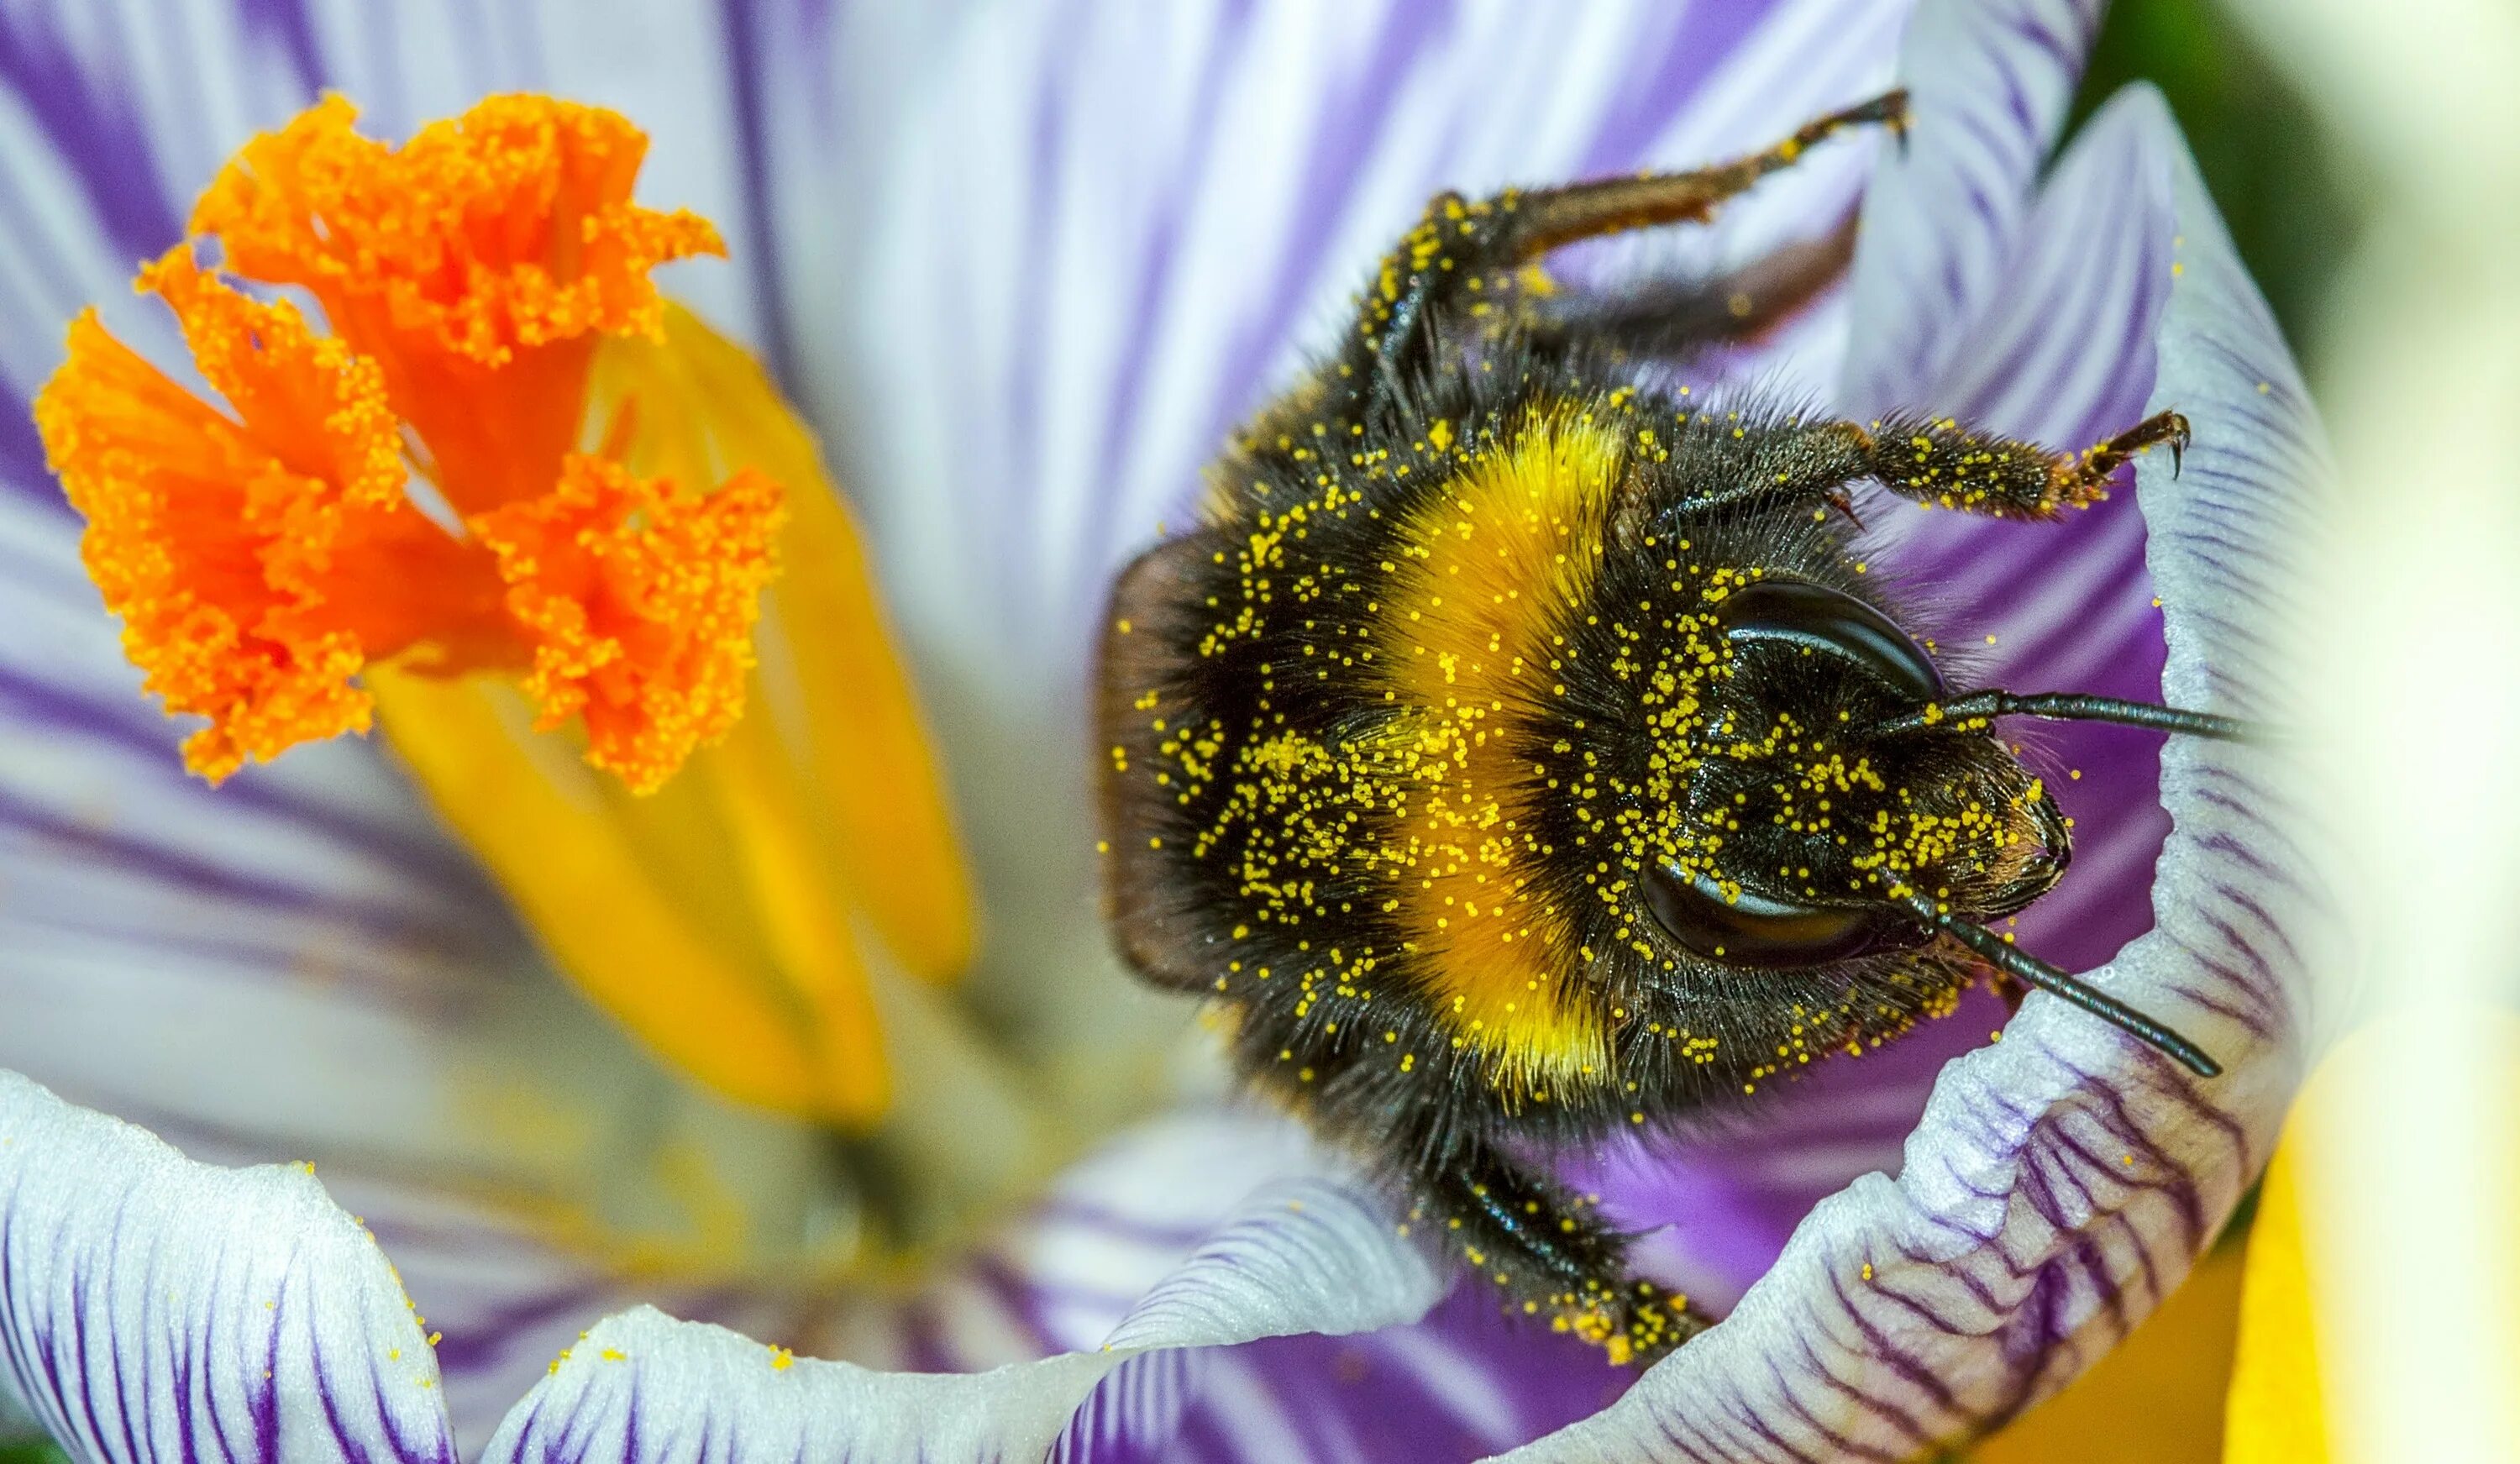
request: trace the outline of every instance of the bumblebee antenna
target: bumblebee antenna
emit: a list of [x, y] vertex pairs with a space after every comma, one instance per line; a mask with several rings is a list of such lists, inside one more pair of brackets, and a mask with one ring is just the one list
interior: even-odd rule
[[1983, 689], [1941, 703], [1930, 703], [1872, 725], [1869, 731], [1874, 736], [1892, 736], [1959, 722], [2024, 715], [2050, 720], [2095, 721], [2228, 740], [2264, 740], [2264, 732], [2255, 725], [2218, 715], [2139, 701], [2077, 693], [2058, 692], [2020, 694], [1999, 689]]
[[1910, 891], [1894, 893], [1890, 900], [1929, 931], [1952, 938], [2004, 973], [2056, 996], [2164, 1052], [2200, 1077], [2220, 1076], [2223, 1067], [2194, 1043], [2150, 1017], [2119, 1001], [2064, 970], [2045, 962], [1979, 924], [1953, 916], [1925, 895]]

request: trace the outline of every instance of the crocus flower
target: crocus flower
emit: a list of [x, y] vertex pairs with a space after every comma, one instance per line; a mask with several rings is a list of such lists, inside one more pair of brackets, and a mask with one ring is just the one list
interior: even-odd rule
[[[1732, 259], [1863, 216], [1850, 287], [1706, 378], [1769, 378], [1854, 412], [1913, 405], [2069, 444], [2176, 406], [2195, 426], [2182, 476], [2147, 460], [2134, 496], [2053, 529], [1880, 512], [1881, 561], [1928, 585], [1988, 678], [2271, 714], [2252, 623], [2314, 431], [2297, 378], [2156, 97], [2123, 96], [2044, 167], [2099, 7], [2085, 0], [1780, 1], [1692, 9], [1260, 5], [1145, 15], [972, 5], [839, 14], [812, 4], [479, 11], [292, 5], [0, 18], [0, 379], [25, 404], [82, 310], [158, 373], [200, 370], [272, 450], [233, 380], [284, 346], [350, 380], [309, 322], [378, 368], [359, 400], [399, 423], [354, 460], [300, 450], [344, 423], [343, 397], [243, 477], [283, 468], [378, 512], [397, 472], [428, 485], [446, 543], [491, 545], [485, 603], [430, 603], [396, 636], [306, 612], [297, 718], [215, 723], [191, 778], [139, 683], [210, 716], [262, 684], [193, 675], [186, 621], [134, 619], [132, 584], [210, 594], [184, 555], [271, 566], [269, 519], [190, 522], [142, 483], [123, 555], [80, 558], [74, 430], [0, 427], [0, 1397], [87, 1458], [1903, 1458], [1985, 1432], [2072, 1377], [2174, 1288], [2263, 1161], [2296, 1068], [2297, 893], [2270, 775], [2249, 748], [2171, 746], [2125, 732], [2056, 733], [2081, 847], [2073, 877], [2020, 921], [2025, 941], [2174, 1023], [2226, 1063], [2210, 1083], [2038, 996], [1984, 1048], [1992, 1003], [1785, 1093], [1758, 1129], [1586, 1160], [1658, 1269], [1732, 1314], [1640, 1379], [1572, 1339], [1519, 1327], [1398, 1234], [1380, 1201], [1285, 1120], [1224, 1102], [1194, 1023], [1117, 974], [1091, 915], [1084, 656], [1110, 569], [1188, 503], [1220, 434], [1280, 381], [1426, 195], [1728, 156], [1899, 78], [1915, 96], [1907, 153], [1834, 148], [1673, 247]], [[637, 202], [665, 218], [638, 263], [725, 246], [654, 278], [663, 297], [491, 343], [588, 342], [558, 395], [462, 394], [476, 336], [441, 333], [399, 356], [400, 303], [360, 317], [371, 258], [326, 274], [334, 228], [275, 262], [240, 246], [249, 212], [191, 212], [240, 276], [306, 289], [320, 318], [245, 291], [210, 303], [263, 324], [191, 351], [124, 290], [139, 258], [179, 307], [215, 261], [176, 246], [195, 194], [333, 87], [389, 140], [502, 92], [569, 98], [646, 129], [649, 156], [618, 138], [592, 221]], [[744, 671], [740, 718], [726, 671], [619, 685], [578, 631], [695, 574], [708, 613], [613, 620], [615, 643], [689, 631]], [[525, 180], [467, 241], [481, 259], [514, 245], [589, 196]], [[549, 561], [608, 545], [645, 568], [627, 591]], [[650, 542], [734, 489], [750, 490], [728, 533]], [[395, 600], [391, 556], [340, 593]], [[596, 268], [562, 250], [530, 258], [562, 286]], [[268, 138], [243, 167], [287, 197]]]

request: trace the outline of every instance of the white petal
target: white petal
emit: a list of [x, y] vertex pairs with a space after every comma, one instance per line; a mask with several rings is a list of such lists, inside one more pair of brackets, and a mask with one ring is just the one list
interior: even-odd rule
[[[2102, 439], [2139, 421], [2154, 378], [2153, 350], [2169, 269], [2168, 184], [2147, 127], [2122, 106], [2095, 114], [2050, 170], [2004, 255], [1988, 266], [1997, 289], [1941, 378], [1917, 386], [1930, 411], [2070, 450]], [[1923, 604], [1923, 627], [1971, 685], [2158, 699], [2162, 641], [2155, 587], [2142, 570], [2144, 522], [2125, 497], [2052, 525], [2026, 525], [1885, 501], [1868, 510], [1868, 557]], [[2151, 790], [2158, 784], [2157, 735], [2085, 723], [2021, 729], [2075, 827], [2075, 865], [2062, 885], [2021, 916], [2023, 945], [2076, 968], [2097, 963], [2143, 928], [2153, 861], [2166, 828]], [[1918, 135], [1909, 158], [1884, 160], [1885, 177], [1920, 168], [1935, 176], [1952, 133]], [[1964, 233], [1975, 215], [1958, 196], [1940, 211]]]
[[[1124, 1321], [1104, 1348], [974, 1374], [881, 1373], [844, 1363], [793, 1359], [723, 1328], [673, 1320], [649, 1308], [600, 1322], [513, 1412], [487, 1451], [488, 1464], [604, 1459], [652, 1464], [683, 1460], [786, 1461], [797, 1458], [963, 1460], [1040, 1459], [1100, 1381], [1127, 1361], [1153, 1349], [1187, 1348], [1294, 1332], [1340, 1333], [1416, 1320], [1439, 1290], [1426, 1261], [1395, 1236], [1388, 1215], [1334, 1188], [1314, 1185], [1268, 1193]], [[1129, 1409], [1138, 1425], [1160, 1425], [1172, 1408], [1142, 1400]]]
[[1963, 0], [1920, 6], [1901, 47], [1899, 74], [1910, 90], [1914, 145], [1905, 166], [1880, 169], [1864, 201], [1863, 245], [1854, 269], [1853, 347], [1845, 368], [1842, 405], [1852, 416], [1868, 417], [1893, 406], [1941, 411], [1943, 405], [1919, 396], [1943, 378], [1999, 291], [2042, 164], [2048, 155], [2104, 7], [2104, 0]]
[[[1012, 13], [957, 31], [890, 130], [879, 169], [811, 187], [791, 158], [780, 194], [821, 224], [801, 235], [818, 267], [792, 284], [799, 312], [833, 326], [801, 346], [805, 389], [842, 437], [913, 634], [941, 660], [1027, 683], [1071, 669], [1114, 559], [1191, 501], [1219, 437], [1333, 330], [1342, 300], [1431, 193], [1713, 160], [1767, 142], [1880, 80], [1905, 5], [1787, 0], [1743, 29], [1715, 8], [1595, 7], [1562, 19], [1498, 5], [1450, 14], [1409, 6]], [[1748, 216], [1788, 200], [1805, 221], [1828, 209], [1783, 182], [1734, 211]]]
[[[2221, 1078], [2196, 1080], [2151, 1049], [2043, 996], [2034, 996], [2000, 1044], [1948, 1067], [1897, 1180], [1872, 1176], [1821, 1205], [1732, 1317], [1659, 1365], [1613, 1408], [1510, 1458], [1769, 1460], [1913, 1453], [1962, 1442], [2068, 1382], [2160, 1302], [2217, 1232], [2267, 1155], [2299, 1069], [2304, 974], [2321, 934], [2269, 756], [2234, 744], [2180, 740], [2165, 753], [2163, 796], [2175, 822], [2155, 885], [2156, 925], [2092, 979], [2195, 1038], [2227, 1065]], [[2139, 88], [2115, 104], [2166, 169], [2177, 268], [2161, 323], [2158, 382], [2147, 410], [2177, 406], [2196, 427], [2182, 477], [2156, 455], [2140, 465], [2139, 497], [2171, 636], [2165, 689], [2184, 704], [2242, 714], [2273, 711], [2250, 629], [2267, 614], [2298, 514], [2325, 470], [2324, 446], [2299, 378], [2157, 95]]]
[[145, 1131], [65, 1103], [26, 1079], [0, 1071], [0, 1362], [51, 1433], [85, 1459], [129, 1464], [196, 1458], [452, 1462], [453, 1450], [425, 1332], [372, 1238], [330, 1201], [304, 1165], [227, 1171], [189, 1162]]

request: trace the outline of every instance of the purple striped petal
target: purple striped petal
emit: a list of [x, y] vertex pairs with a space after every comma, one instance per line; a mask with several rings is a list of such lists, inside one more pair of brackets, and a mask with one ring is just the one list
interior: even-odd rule
[[1155, 1459], [1166, 1464], [1280, 1464], [1283, 1461], [1409, 1460], [1418, 1464], [1474, 1459], [1586, 1416], [1613, 1400], [1635, 1378], [1587, 1344], [1499, 1314], [1492, 1297], [1465, 1287], [1418, 1325], [1347, 1338], [1286, 1336], [1206, 1357], [1178, 1429], [1083, 1455], [1098, 1464]]
[[[1227, 1226], [1144, 1300], [1098, 1352], [1066, 1353], [973, 1374], [878, 1372], [841, 1362], [800, 1360], [723, 1328], [673, 1320], [649, 1308], [599, 1322], [512, 1413], [486, 1451], [487, 1464], [609, 1460], [640, 1464], [684, 1460], [918, 1459], [934, 1461], [1040, 1459], [1058, 1443], [1098, 1383], [1117, 1369], [1168, 1350], [1232, 1344], [1290, 1333], [1338, 1334], [1417, 1319], [1440, 1294], [1435, 1271], [1423, 1257], [1396, 1238], [1387, 1212], [1330, 1185], [1316, 1183], [1260, 1195], [1242, 1219]], [[1139, 1374], [1132, 1397], [1105, 1397], [1106, 1418], [1086, 1428], [1128, 1435], [1162, 1426], [1174, 1413], [1162, 1374]]]
[[145, 1131], [65, 1103], [27, 1080], [0, 1071], [0, 1366], [51, 1434], [82, 1459], [137, 1464], [203, 1458], [455, 1464], [432, 1353], [383, 1256], [358, 1223], [332, 1204], [304, 1165], [226, 1172], [189, 1162]]
[[[811, 1354], [878, 1370], [974, 1373], [1067, 1353], [1096, 1351], [1258, 1187], [1301, 1183], [1330, 1172], [1299, 1128], [1282, 1119], [1191, 1109], [1129, 1130], [1068, 1168], [1024, 1215], [938, 1267], [907, 1298], [835, 1281], [798, 1282], [818, 1267], [817, 1251], [780, 1252], [778, 1235], [806, 1219], [756, 1199], [748, 1215], [760, 1255], [727, 1254], [692, 1274], [656, 1266], [622, 1271], [552, 1219], [576, 1215], [578, 1229], [607, 1220], [595, 1178], [511, 1198], [444, 1181], [442, 1168], [327, 1164], [328, 1185], [387, 1249], [408, 1291], [444, 1336], [436, 1352], [456, 1438], [467, 1457], [476, 1457], [502, 1417], [595, 1318], [646, 1304]], [[1094, 1396], [1102, 1427], [1128, 1419], [1133, 1438], [1147, 1431], [1143, 1407], [1122, 1405], [1133, 1391], [1177, 1408], [1191, 1364], [1179, 1357], [1131, 1364]], [[598, 1151], [635, 1155], [657, 1138], [633, 1125]], [[802, 1162], [766, 1155], [760, 1168], [795, 1173]], [[228, 1154], [213, 1135], [187, 1144], [202, 1153]], [[656, 1094], [631, 1094], [623, 1106], [653, 1108]], [[637, 1165], [614, 1180], [638, 1184]]]
[[[263, 1457], [284, 1442], [294, 1456], [455, 1461], [449, 1387], [465, 1374], [535, 1379], [479, 1457], [703, 1457], [713, 1448], [786, 1459], [802, 1447], [818, 1457], [1038, 1458], [1058, 1441], [1088, 1451], [1169, 1435], [1206, 1350], [1277, 1336], [1372, 1332], [1419, 1317], [1442, 1292], [1436, 1267], [1397, 1236], [1387, 1210], [1325, 1177], [1296, 1131], [1280, 1121], [1177, 1119], [1092, 1161], [965, 1276], [1027, 1258], [1010, 1293], [1018, 1304], [1122, 1294], [1116, 1324], [1064, 1346], [1042, 1332], [993, 1342], [982, 1319], [993, 1298], [972, 1290], [925, 1343], [878, 1298], [854, 1321], [833, 1314], [834, 1298], [781, 1284], [714, 1290], [578, 1272], [531, 1304], [537, 1285], [560, 1277], [516, 1230], [441, 1199], [431, 1222], [408, 1200], [382, 1235], [342, 1214], [302, 1165], [229, 1171], [186, 1160], [145, 1131], [63, 1102], [18, 1075], [0, 1072], [0, 1378], [30, 1399], [44, 1428], [90, 1458]], [[596, 1306], [645, 1291], [762, 1327], [765, 1335], [895, 1336], [870, 1351], [881, 1367], [803, 1359], [730, 1330], [638, 1307], [582, 1330]], [[504, 1268], [507, 1315], [442, 1303], [430, 1252], [469, 1246], [472, 1275]], [[509, 1352], [537, 1337], [551, 1344], [518, 1366], [478, 1357], [485, 1342]], [[1284, 1176], [1238, 1204], [1217, 1203], [1272, 1173]], [[353, 1176], [351, 1203], [387, 1198]]]
[[[1567, 16], [1417, 3], [1134, 12], [1077, 5], [1040, 7], [965, 28], [917, 69], [919, 89], [887, 122], [882, 158], [841, 179], [821, 136], [803, 131], [770, 161], [782, 208], [787, 295], [802, 316], [833, 326], [799, 345], [799, 386], [841, 436], [909, 625], [948, 673], [1027, 686], [1071, 680], [1111, 568], [1192, 500], [1218, 440], [1319, 345], [1372, 260], [1432, 194], [1710, 159], [1770, 143], [1800, 120], [1883, 84], [1905, 3], [1778, 0], [1770, 4], [1593, 6]], [[1728, 238], [1822, 229], [1854, 200], [1861, 151], [1852, 146], [1732, 209]], [[775, 118], [809, 104], [780, 91], [766, 103]]]
[[1945, 411], [1931, 389], [1952, 377], [1961, 351], [1976, 340], [1979, 318], [2001, 295], [2002, 276], [2022, 227], [2040, 168], [2052, 147], [2104, 8], [2104, 0], [1966, 0], [1921, 6], [1901, 46], [1899, 73], [1909, 89], [1915, 135], [1937, 139], [1932, 150], [1912, 150], [1906, 167], [1880, 171], [1864, 200], [1862, 253], [1854, 268], [1855, 341], [1846, 364], [1841, 406], [1853, 415], [1871, 416], [1893, 407]]
[[[2154, 1308], [2212, 1240], [2268, 1153], [2298, 1069], [2305, 947], [2319, 934], [2272, 759], [2234, 744], [2181, 740], [2163, 753], [2163, 797], [2174, 822], [2154, 885], [2156, 929], [2129, 945], [2094, 979], [2196, 1038], [2228, 1065], [2222, 1078], [2196, 1080], [2155, 1051], [2043, 996], [2033, 996], [2001, 1043], [1946, 1068], [1897, 1180], [1871, 1176], [1821, 1205], [1730, 1319], [1654, 1369], [1613, 1409], [1508, 1457], [1519, 1460], [1795, 1460], [1906, 1456], [1974, 1438], [2065, 1384]], [[2152, 227], [2172, 250], [2158, 331], [2158, 379], [2144, 411], [2178, 407], [2196, 428], [2182, 477], [2156, 455], [2140, 464], [2138, 494], [2170, 636], [2165, 690], [2181, 703], [2246, 715], [2279, 710], [2249, 629], [2267, 615], [2299, 510], [2325, 469], [2321, 435], [2299, 377], [2156, 93], [2134, 88], [2094, 120], [2094, 133], [2138, 141], [2161, 174]]]

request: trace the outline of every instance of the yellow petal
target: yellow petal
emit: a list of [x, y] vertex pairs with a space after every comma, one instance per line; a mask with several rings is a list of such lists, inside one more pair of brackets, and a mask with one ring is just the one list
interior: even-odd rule
[[2244, 1294], [2241, 1302], [2238, 1354], [2230, 1375], [2224, 1464], [2320, 1464], [2329, 1457], [2318, 1369], [2318, 1349], [2303, 1232], [2299, 1176], [2303, 1109], [2289, 1122], [2266, 1176], [2249, 1243]]
[[566, 742], [534, 732], [522, 698], [482, 679], [440, 681], [388, 670], [370, 675], [384, 731], [425, 790], [507, 892], [562, 972], [665, 1061], [738, 1101], [858, 1131], [884, 1116], [891, 1086], [864, 940], [881, 943], [887, 963], [935, 981], [958, 975], [972, 954], [972, 898], [935, 763], [884, 623], [854, 522], [823, 474], [814, 445], [752, 359], [685, 311], [669, 308], [662, 341], [609, 341], [598, 354], [592, 414], [632, 471], [710, 484], [752, 466], [786, 485], [791, 519], [780, 547], [784, 575], [766, 592], [744, 719], [652, 795], [635, 796], [584, 769]]
[[823, 470], [819, 450], [754, 358], [678, 305], [667, 304], [663, 340], [608, 339], [598, 355], [591, 390], [597, 419], [626, 405], [638, 422], [625, 459], [633, 470], [717, 483], [739, 467], [754, 466], [788, 487], [790, 518], [781, 549], [785, 573], [766, 592], [759, 650], [766, 670], [778, 658], [786, 669], [766, 686], [758, 713], [795, 721], [799, 777], [815, 799], [806, 824], [824, 828], [823, 848], [842, 868], [862, 909], [905, 967], [929, 978], [950, 979], [970, 963], [974, 943], [974, 904], [937, 767], [905, 669], [896, 653], [857, 524]]
[[1976, 1464], [2211, 1464], [2220, 1457], [2223, 1399], [2230, 1366], [2243, 1265], [2237, 1248], [2227, 1245], [2208, 1254], [2176, 1292], [2119, 1347], [2062, 1392], [2027, 1412], [1967, 1456]]
[[811, 877], [787, 851], [747, 846], [735, 812], [764, 796], [742, 770], [722, 776], [741, 734], [699, 754], [657, 795], [637, 799], [584, 767], [574, 746], [532, 730], [533, 712], [517, 691], [481, 679], [441, 680], [377, 667], [368, 678], [396, 751], [446, 820], [502, 887], [561, 971], [663, 1060], [732, 1099], [794, 1115], [859, 1126], [880, 1117], [889, 1087], [862, 962], [844, 930], [835, 930], [811, 967], [784, 964], [755, 909], [756, 893], [783, 910], [782, 881]]
[[[2226, 1464], [2324, 1464], [2324, 1460], [2513, 1458], [2520, 1421], [2507, 1381], [2520, 1366], [2520, 1267], [2512, 1264], [2510, 1240], [2520, 1221], [2520, 1019], [2499, 1004], [2416, 1000], [2341, 1038], [2315, 1067], [2296, 1099], [2271, 1165], [2253, 1236], [2239, 1353], [2228, 1404]], [[2414, 1127], [2402, 1100], [2411, 1085], [2427, 1100]]]

